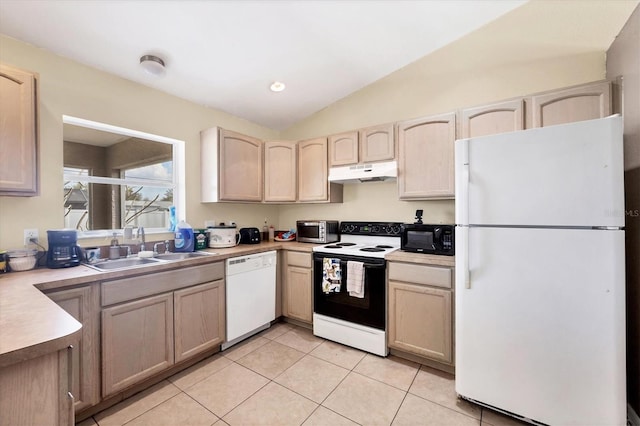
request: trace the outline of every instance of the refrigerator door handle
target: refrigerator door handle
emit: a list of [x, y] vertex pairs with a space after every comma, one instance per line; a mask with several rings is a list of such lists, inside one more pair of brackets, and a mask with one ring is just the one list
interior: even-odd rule
[[459, 229], [462, 231], [463, 253], [463, 269], [465, 285], [465, 289], [471, 289], [471, 285], [469, 263], [469, 226], [464, 226]]
[[461, 156], [461, 179], [459, 188], [465, 202], [460, 207], [460, 212], [459, 223], [463, 225], [469, 225], [469, 190], [470, 176], [469, 153], [469, 140], [460, 140], [461, 145], [459, 152]]
[[[463, 247], [462, 248], [463, 266], [465, 285], [466, 290], [471, 288], [469, 264], [469, 196], [470, 173], [469, 150], [469, 139], [458, 141], [461, 145], [459, 150], [461, 166], [461, 177], [459, 189], [465, 202], [461, 203], [459, 212], [460, 216], [459, 218], [461, 226]], [[460, 203], [460, 197], [457, 197], [458, 201]]]

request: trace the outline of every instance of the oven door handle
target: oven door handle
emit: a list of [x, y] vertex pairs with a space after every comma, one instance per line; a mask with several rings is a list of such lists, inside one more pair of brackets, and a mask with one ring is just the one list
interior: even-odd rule
[[[386, 264], [379, 264], [363, 263], [363, 267], [367, 269], [372, 268], [372, 269], [381, 268], [385, 268], [386, 266]], [[345, 260], [341, 260], [341, 268], [347, 270], [348, 270], [347, 265], [347, 261]]]

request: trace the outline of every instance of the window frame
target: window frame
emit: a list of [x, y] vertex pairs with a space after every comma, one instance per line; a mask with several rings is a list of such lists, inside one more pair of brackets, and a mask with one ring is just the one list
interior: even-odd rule
[[[94, 176], [81, 176], [63, 173], [63, 182], [70, 180], [86, 183], [92, 183], [114, 185], [118, 185], [122, 188], [127, 185], [132, 186], [151, 186], [173, 189], [173, 204], [176, 208], [176, 217], [178, 221], [183, 220], [186, 216], [185, 151], [185, 141], [144, 132], [98, 122], [67, 115], [63, 115], [63, 123], [103, 131], [172, 145], [172, 155], [173, 183], [146, 179], [124, 178], [114, 178]], [[100, 229], [102, 230], [78, 231], [78, 238], [92, 238], [112, 235], [114, 229]], [[168, 228], [145, 228], [145, 233], [164, 233], [169, 232]]]

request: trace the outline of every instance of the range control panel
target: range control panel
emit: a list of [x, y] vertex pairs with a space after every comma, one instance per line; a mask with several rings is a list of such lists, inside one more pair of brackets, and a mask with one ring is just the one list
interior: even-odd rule
[[402, 223], [400, 222], [364, 222], [349, 221], [340, 223], [340, 230], [341, 234], [378, 236], [400, 236]]

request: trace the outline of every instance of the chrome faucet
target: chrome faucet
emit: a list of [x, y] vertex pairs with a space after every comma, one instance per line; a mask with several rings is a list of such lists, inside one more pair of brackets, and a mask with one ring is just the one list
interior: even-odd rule
[[154, 255], [155, 255], [159, 254], [158, 247], [160, 245], [164, 245], [165, 249], [165, 253], [167, 253], [167, 247], [166, 242], [155, 242], [153, 248]]
[[141, 240], [140, 251], [144, 251], [146, 250], [145, 243], [146, 245], [145, 236], [144, 228], [141, 226], [139, 226], [137, 232], [137, 237], [142, 239]]

